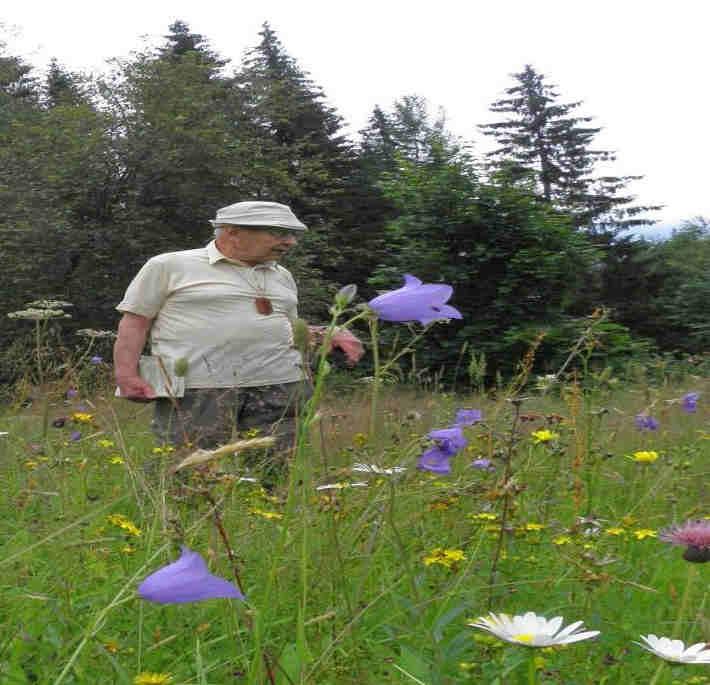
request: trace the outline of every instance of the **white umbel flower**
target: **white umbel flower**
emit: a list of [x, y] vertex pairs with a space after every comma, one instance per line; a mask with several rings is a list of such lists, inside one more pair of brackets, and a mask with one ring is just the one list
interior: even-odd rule
[[644, 649], [667, 661], [671, 662], [687, 664], [710, 664], [710, 650], [707, 644], [703, 642], [686, 647], [683, 641], [666, 637], [658, 637], [652, 633], [646, 636], [640, 635], [645, 644], [635, 643]]
[[532, 612], [527, 612], [523, 615], [510, 616], [506, 614], [489, 613], [487, 617], [481, 617], [475, 622], [467, 624], [472, 627], [484, 630], [507, 642], [530, 647], [546, 647], [576, 642], [597, 636], [599, 631], [580, 631], [584, 622], [578, 621], [573, 623], [560, 630], [564, 621], [563, 617], [558, 616], [549, 620]]
[[356, 463], [351, 467], [351, 471], [369, 473], [379, 475], [392, 475], [406, 471], [406, 467], [395, 466], [390, 468], [383, 468], [373, 464]]

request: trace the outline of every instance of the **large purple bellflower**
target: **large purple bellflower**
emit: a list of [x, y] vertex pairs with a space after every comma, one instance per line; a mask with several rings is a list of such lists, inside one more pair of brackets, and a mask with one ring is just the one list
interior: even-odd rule
[[139, 586], [138, 593], [141, 598], [150, 601], [163, 604], [195, 602], [215, 598], [228, 598], [245, 599], [236, 586], [225, 580], [209, 573], [206, 562], [199, 554], [182, 545], [180, 558], [148, 576]]
[[418, 321], [423, 325], [442, 319], [461, 319], [463, 315], [455, 308], [445, 304], [450, 298], [453, 292], [452, 286], [445, 284], [425, 284], [417, 278], [409, 274], [404, 274], [405, 285], [399, 289], [385, 293], [374, 298], [368, 302], [369, 307], [375, 311], [381, 320], [393, 322], [401, 322]]

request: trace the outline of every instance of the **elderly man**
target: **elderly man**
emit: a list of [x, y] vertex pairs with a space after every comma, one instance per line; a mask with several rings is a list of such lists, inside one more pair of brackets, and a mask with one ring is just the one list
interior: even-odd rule
[[[286, 205], [270, 202], [240, 202], [219, 210], [213, 223], [216, 238], [205, 247], [158, 255], [148, 260], [131, 283], [117, 309], [123, 313], [114, 350], [115, 375], [120, 396], [133, 401], [155, 400], [153, 430], [162, 441], [177, 444], [188, 442], [207, 448], [228, 442], [235, 432], [258, 428], [261, 434], [273, 434], [277, 439], [276, 454], [293, 445], [295, 417], [311, 392], [301, 354], [293, 345], [292, 322], [297, 318], [297, 288], [291, 273], [277, 263], [306, 228]], [[139, 360], [144, 362], [157, 359], [159, 372], [164, 375], [168, 391], [157, 397], [155, 388], [139, 372]], [[150, 331], [151, 359], [140, 357]]]

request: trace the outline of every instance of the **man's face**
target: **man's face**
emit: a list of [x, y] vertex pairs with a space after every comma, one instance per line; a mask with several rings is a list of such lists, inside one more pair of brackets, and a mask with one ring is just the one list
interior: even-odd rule
[[288, 229], [252, 227], [229, 227], [220, 235], [224, 240], [218, 242], [218, 246], [229, 258], [235, 258], [248, 263], [259, 263], [273, 260], [277, 261], [290, 249], [297, 244], [297, 233]]

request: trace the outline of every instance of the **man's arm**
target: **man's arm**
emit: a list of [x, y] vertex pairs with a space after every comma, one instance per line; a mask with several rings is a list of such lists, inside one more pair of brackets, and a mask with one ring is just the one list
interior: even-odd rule
[[114, 347], [114, 365], [116, 381], [121, 397], [127, 399], [135, 401], [147, 401], [155, 398], [156, 394], [152, 386], [139, 376], [138, 367], [139, 358], [146, 342], [147, 336], [153, 322], [151, 318], [131, 313], [125, 311], [118, 327], [118, 334]]

